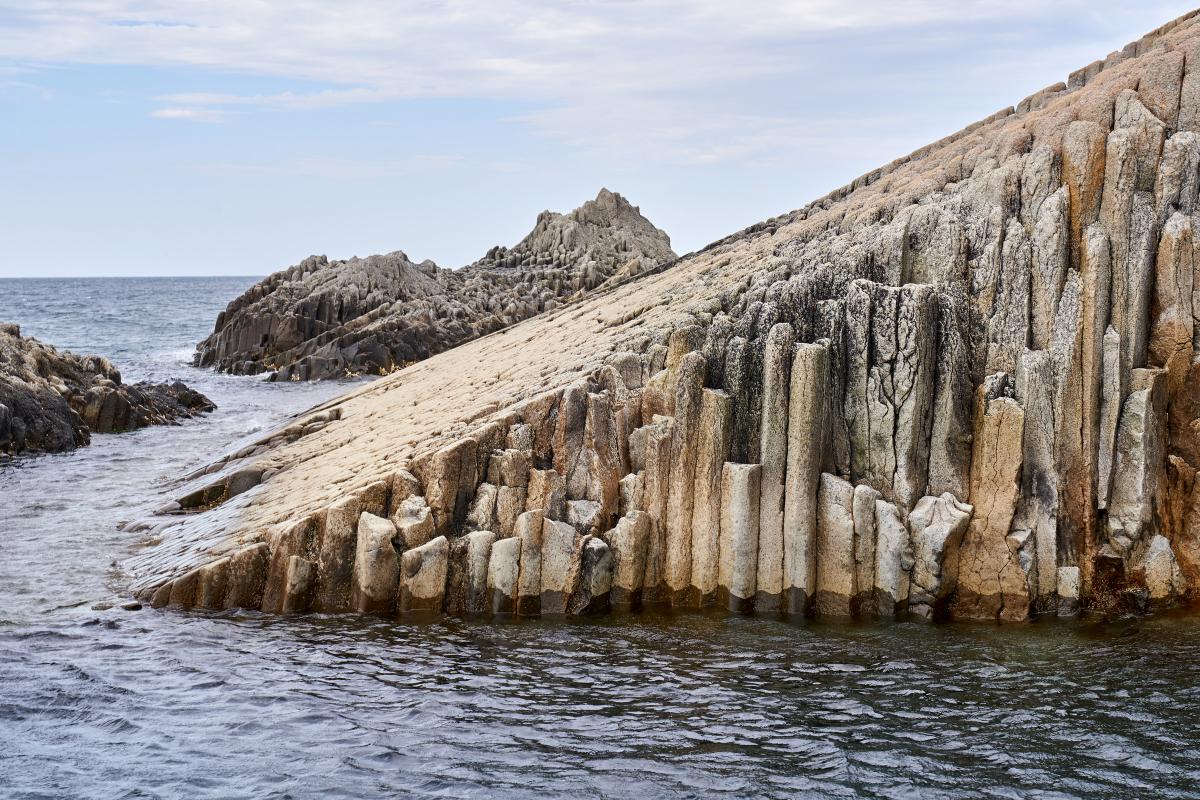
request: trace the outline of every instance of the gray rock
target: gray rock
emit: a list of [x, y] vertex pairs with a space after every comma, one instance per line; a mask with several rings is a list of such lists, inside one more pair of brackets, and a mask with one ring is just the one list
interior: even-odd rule
[[701, 397], [693, 490], [693, 510], [691, 524], [691, 553], [692, 559], [690, 587], [697, 602], [703, 606], [713, 601], [717, 590], [720, 556], [719, 548], [721, 527], [722, 473], [729, 452], [732, 429], [732, 405], [729, 395], [723, 391], [704, 389]]
[[[88, 445], [91, 433], [118, 433], [155, 425], [169, 424], [215, 410], [216, 406], [207, 398], [180, 382], [124, 384], [119, 370], [104, 357], [80, 356], [53, 347], [30, 337], [22, 337], [18, 326], [6, 323], [0, 326], [0, 455], [27, 452], [61, 452]], [[238, 490], [228, 496], [250, 488], [238, 483]]]
[[796, 347], [791, 372], [786, 483], [783, 530], [783, 572], [784, 610], [794, 614], [803, 614], [815, 595], [816, 575], [817, 496], [824, 457], [824, 434], [828, 429], [828, 348], [815, 344], [802, 344]]
[[1081, 577], [1080, 569], [1076, 566], [1064, 566], [1058, 568], [1057, 573], [1056, 591], [1058, 602], [1057, 612], [1059, 616], [1073, 616], [1078, 613], [1080, 601]]
[[350, 599], [357, 542], [356, 526], [361, 512], [361, 503], [352, 495], [336, 503], [326, 511], [324, 522], [320, 529], [317, 547], [317, 578], [312, 610], [329, 613], [350, 611]]
[[589, 614], [601, 612], [608, 608], [614, 568], [614, 560], [609, 546], [598, 537], [588, 537], [583, 545], [581, 553], [578, 584], [567, 608], [572, 615]]
[[856, 584], [855, 545], [854, 487], [846, 481], [830, 474], [821, 474], [817, 501], [816, 574], [814, 601], [814, 612], [821, 617], [850, 618], [853, 600], [858, 593]]
[[494, 247], [480, 260], [459, 270], [443, 269], [428, 261], [414, 264], [402, 251], [336, 262], [317, 255], [268, 277], [231, 302], [216, 320], [213, 333], [198, 346], [194, 363], [240, 374], [271, 373], [277, 380], [310, 380], [343, 377], [349, 374], [382, 375], [553, 308], [558, 302], [627, 280], [675, 258], [667, 235], [653, 226], [621, 196], [602, 189], [597, 197], [567, 215], [542, 212], [532, 233], [512, 248]]

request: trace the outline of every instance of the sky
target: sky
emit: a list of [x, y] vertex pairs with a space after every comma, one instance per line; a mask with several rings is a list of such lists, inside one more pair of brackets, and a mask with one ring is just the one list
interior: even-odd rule
[[543, 209], [570, 211], [605, 187], [625, 195], [684, 252], [806, 203], [862, 174], [1023, 98], [1190, 9], [1188, 2], [921, 0], [914, 2], [783, 0], [192, 0], [0, 0], [0, 276], [264, 275], [317, 253], [339, 258], [400, 250], [454, 268], [478, 259], [491, 245], [519, 242]]

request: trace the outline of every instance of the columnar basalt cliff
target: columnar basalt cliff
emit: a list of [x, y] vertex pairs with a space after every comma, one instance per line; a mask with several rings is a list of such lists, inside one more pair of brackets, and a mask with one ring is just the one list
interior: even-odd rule
[[1200, 586], [1200, 377], [1198, 371], [1196, 216], [1200, 211], [1200, 23], [1192, 13], [979, 123], [862, 177], [809, 206], [738, 233], [674, 264], [438, 355], [338, 399], [261, 442], [215, 463], [180, 488], [180, 515], [150, 520], [160, 542], [130, 561], [135, 590], [163, 605], [317, 612], [568, 614], [652, 604], [718, 605], [758, 614], [1023, 620], [1039, 614], [1134, 611], [1189, 600]]
[[67, 451], [90, 443], [90, 434], [123, 432], [158, 424], [166, 424], [216, 409], [209, 399], [178, 381], [165, 384], [123, 384], [119, 370], [105, 358], [97, 356], [79, 356], [22, 336], [16, 324], [0, 324], [0, 454]]
[[493, 247], [484, 258], [459, 270], [441, 269], [430, 261], [413, 264], [403, 252], [331, 262], [325, 256], [314, 256], [293, 267], [271, 275], [230, 303], [217, 319], [214, 333], [198, 346], [195, 364], [241, 374], [271, 373], [274, 379], [311, 380], [357, 374], [383, 374], [548, 310], [609, 281], [620, 281], [675, 259], [667, 235], [655, 227], [620, 195], [602, 189], [597, 197], [569, 214], [541, 213], [532, 232], [513, 248]]

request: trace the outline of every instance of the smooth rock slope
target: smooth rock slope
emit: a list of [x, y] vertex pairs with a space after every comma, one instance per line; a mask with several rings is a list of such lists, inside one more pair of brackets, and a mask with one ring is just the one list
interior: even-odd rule
[[338, 399], [189, 479], [179, 491], [182, 516], [148, 520], [159, 542], [130, 561], [135, 589], [162, 605], [261, 608], [268, 611], [430, 610], [547, 615], [661, 603], [796, 615], [1024, 620], [1038, 614], [1135, 611], [1191, 599], [1200, 585], [1200, 394], [1196, 232], [1200, 211], [1200, 26], [1194, 12], [953, 135], [878, 169], [806, 207], [728, 237], [664, 269], [612, 286], [426, 360]]
[[206, 397], [180, 382], [123, 384], [119, 370], [105, 358], [97, 356], [79, 356], [22, 336], [16, 324], [0, 324], [0, 455], [27, 452], [61, 452], [89, 444], [91, 433], [116, 433], [170, 422], [215, 410], [215, 405]]
[[565, 299], [646, 271], [676, 258], [668, 238], [620, 195], [602, 189], [597, 197], [569, 214], [541, 213], [532, 232], [513, 248], [493, 247], [484, 258], [459, 270], [440, 269], [431, 260], [413, 264], [403, 252], [330, 262], [325, 256], [314, 256], [293, 267], [271, 275], [230, 303], [217, 319], [214, 333], [198, 346], [195, 364], [240, 374], [271, 373], [274, 379], [311, 380], [357, 374], [384, 374], [553, 308]]

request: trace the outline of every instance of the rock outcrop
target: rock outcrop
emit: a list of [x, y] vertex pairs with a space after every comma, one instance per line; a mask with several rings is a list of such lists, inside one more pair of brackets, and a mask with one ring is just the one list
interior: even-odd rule
[[[429, 609], [445, 572], [442, 608], [456, 612], [567, 614], [658, 604], [825, 617], [1019, 620], [1086, 609], [1117, 613], [1190, 600], [1200, 587], [1200, 315], [1195, 228], [1200, 222], [1200, 22], [1194, 12], [974, 125], [877, 170], [797, 211], [748, 228], [672, 265], [435, 356], [349, 394], [197, 475], [180, 499], [185, 516], [152, 520], [162, 541], [129, 562], [135, 590], [160, 604], [227, 607], [234, 578], [213, 576], [268, 546], [272, 568], [262, 582], [238, 590], [275, 611], [295, 580], [315, 581], [314, 610], [343, 608], [320, 602], [323, 580], [349, 598], [357, 528], [369, 555], [379, 544], [379, 517], [423, 531], [390, 539]], [[232, 491], [247, 470], [263, 478], [251, 491]]]
[[174, 421], [215, 410], [215, 406], [209, 399], [178, 381], [163, 384], [123, 383], [119, 370], [105, 358], [97, 356], [79, 356], [22, 336], [16, 324], [0, 324], [0, 454], [67, 451], [90, 443], [90, 433], [116, 433]]
[[676, 258], [667, 235], [655, 227], [620, 195], [602, 189], [598, 196], [569, 214], [541, 213], [532, 232], [513, 248], [495, 246], [480, 260], [459, 270], [442, 269], [430, 261], [414, 263], [402, 252], [332, 262], [318, 255], [264, 279], [234, 301], [217, 318], [214, 333], [198, 345], [194, 363], [238, 374], [270, 373], [274, 380], [312, 380], [358, 374], [382, 375], [558, 306], [566, 300], [643, 273]]

